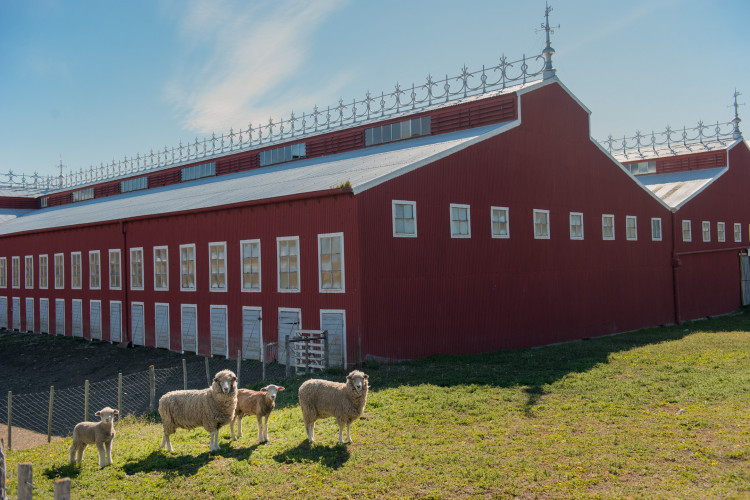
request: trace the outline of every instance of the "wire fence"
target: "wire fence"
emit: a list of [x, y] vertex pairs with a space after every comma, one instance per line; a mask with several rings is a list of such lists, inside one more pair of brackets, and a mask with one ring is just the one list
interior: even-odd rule
[[[243, 361], [239, 363], [239, 371], [237, 361], [220, 358], [204, 358], [204, 362], [185, 363], [172, 367], [153, 370], [153, 387], [149, 368], [145, 367], [144, 371], [88, 384], [88, 398], [85, 385], [24, 394], [14, 394], [0, 398], [0, 423], [14, 427], [20, 427], [41, 433], [64, 437], [71, 434], [76, 423], [86, 420], [96, 420], [93, 413], [107, 406], [118, 409], [121, 417], [130, 414], [141, 415], [158, 410], [158, 399], [167, 392], [183, 389], [202, 389], [209, 386], [215, 373], [226, 368], [236, 372], [241, 386], [251, 385], [265, 379], [276, 379], [285, 377], [285, 367], [276, 363], [264, 365], [256, 361]], [[12, 443], [5, 443], [10, 448]]]

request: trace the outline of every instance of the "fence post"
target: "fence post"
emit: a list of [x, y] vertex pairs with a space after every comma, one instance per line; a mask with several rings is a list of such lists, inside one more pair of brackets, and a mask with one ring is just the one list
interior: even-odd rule
[[54, 485], [54, 500], [71, 500], [70, 487], [71, 489], [70, 478], [63, 478], [59, 479], [56, 479]]
[[207, 384], [207, 387], [211, 387], [212, 383], [211, 384], [211, 379], [209, 371], [209, 362], [208, 357], [204, 357], [205, 363], [205, 368]]
[[240, 381], [241, 377], [240, 378], [241, 372], [241, 351], [242, 350], [238, 349], [237, 354], [238, 355], [237, 360], [237, 369], [236, 373], [237, 379], [237, 387], [239, 388], [241, 385]]
[[150, 365], [149, 368], [149, 412], [153, 412], [154, 410], [155, 388], [155, 384], [154, 365]]
[[118, 372], [118, 394], [117, 399], [118, 403], [118, 411], [119, 415], [122, 415], [122, 372]]
[[32, 500], [33, 482], [33, 471], [32, 464], [28, 463], [18, 463], [18, 473], [17, 496], [18, 500]]
[[2, 438], [0, 438], [0, 499], [4, 500], [7, 498], [6, 481], [6, 475], [5, 468], [6, 470], [4, 447], [4, 442]]
[[290, 363], [291, 359], [289, 349], [290, 351], [290, 345], [289, 336], [285, 337], [285, 355], [286, 359], [285, 374], [285, 378], [288, 379], [290, 374]]
[[8, 444], [8, 450], [12, 450], [12, 391], [8, 391], [8, 416], [7, 420], [8, 424], [7, 434]]
[[183, 379], [183, 386], [184, 390], [187, 390], [187, 376], [186, 361], [183, 357], [182, 361]]
[[52, 442], [51, 441], [51, 436], [52, 422], [53, 414], [54, 392], [54, 387], [53, 384], [50, 388], [49, 404], [48, 415], [48, 426], [47, 433], [48, 443]]
[[84, 420], [82, 421], [88, 421], [89, 407], [89, 380], [85, 380], [84, 389]]

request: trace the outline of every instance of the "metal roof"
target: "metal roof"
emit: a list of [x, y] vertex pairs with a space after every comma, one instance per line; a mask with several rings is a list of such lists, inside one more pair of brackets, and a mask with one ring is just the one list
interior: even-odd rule
[[388, 180], [433, 162], [518, 125], [516, 121], [391, 143], [324, 157], [295, 161], [223, 176], [206, 178], [195, 181], [97, 199], [22, 213], [0, 224], [0, 235], [83, 224], [107, 222], [138, 217], [180, 212], [328, 190], [349, 182], [355, 195]]
[[657, 196], [672, 209], [678, 209], [722, 175], [729, 170], [727, 166], [718, 168], [694, 170], [652, 175], [638, 176], [634, 178]]
[[659, 158], [679, 156], [718, 150], [727, 150], [738, 141], [730, 140], [717, 140], [705, 140], [701, 142], [685, 143], [673, 143], [669, 145], [665, 145], [650, 147], [646, 147], [636, 150], [621, 151], [612, 153], [613, 157], [622, 163], [640, 161], [644, 161]]

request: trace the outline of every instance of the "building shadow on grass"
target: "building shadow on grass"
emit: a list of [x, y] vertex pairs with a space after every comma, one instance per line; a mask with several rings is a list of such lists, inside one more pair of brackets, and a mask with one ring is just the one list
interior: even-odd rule
[[191, 476], [197, 473], [201, 468], [209, 463], [217, 457], [232, 458], [239, 460], [247, 460], [260, 445], [256, 444], [248, 447], [234, 448], [223, 444], [218, 452], [205, 452], [198, 455], [174, 455], [161, 450], [153, 452], [143, 459], [128, 462], [122, 466], [122, 470], [128, 475], [143, 473], [159, 472], [171, 477], [180, 476]]
[[319, 445], [310, 445], [308, 441], [305, 439], [293, 448], [288, 449], [274, 456], [273, 459], [278, 462], [286, 464], [295, 463], [319, 463], [324, 466], [335, 470], [344, 465], [350, 459], [350, 453], [348, 447], [343, 444], [338, 444], [331, 446]]

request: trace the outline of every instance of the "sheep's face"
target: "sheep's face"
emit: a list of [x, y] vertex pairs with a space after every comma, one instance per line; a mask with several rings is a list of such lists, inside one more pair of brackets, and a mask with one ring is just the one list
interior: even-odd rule
[[267, 393], [267, 397], [272, 401], [276, 401], [275, 400], [279, 391], [284, 391], [285, 389], [284, 387], [271, 384], [260, 390], [268, 392]]
[[119, 411], [115, 409], [109, 407], [105, 407], [105, 408], [101, 410], [96, 412], [95, 415], [100, 417], [103, 422], [108, 423], [113, 421], [115, 415], [119, 414]]
[[352, 371], [347, 377], [347, 383], [354, 388], [355, 391], [360, 392], [367, 389], [368, 385], [368, 376], [362, 372], [358, 371]]
[[213, 381], [214, 384], [218, 384], [223, 394], [230, 394], [236, 392], [236, 382], [237, 378], [234, 373], [228, 370], [224, 370], [221, 372], [217, 373]]

